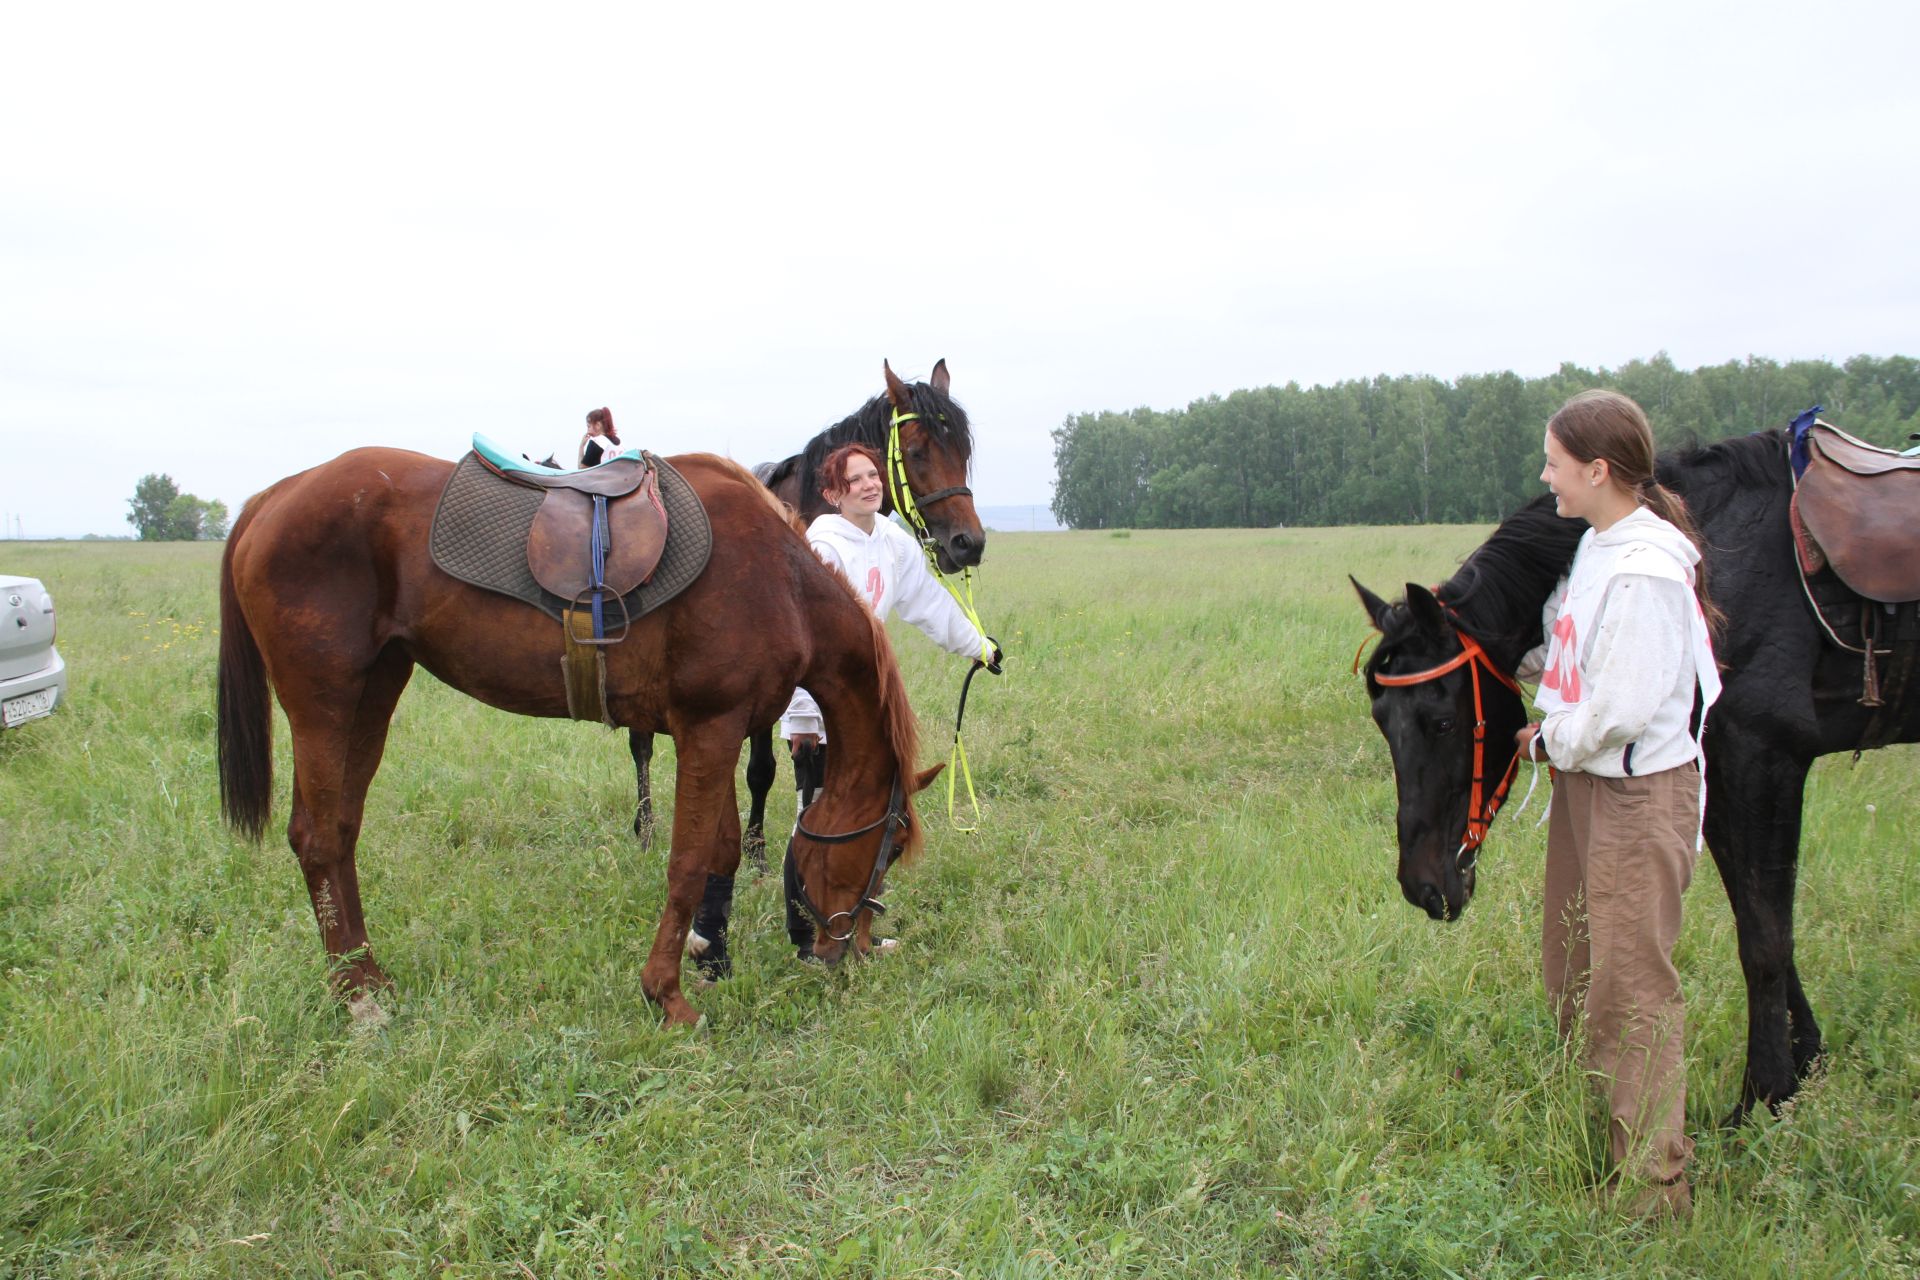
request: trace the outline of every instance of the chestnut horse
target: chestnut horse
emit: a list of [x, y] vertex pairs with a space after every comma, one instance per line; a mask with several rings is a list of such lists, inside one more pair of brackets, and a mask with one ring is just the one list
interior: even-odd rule
[[[342, 995], [364, 996], [389, 982], [369, 951], [354, 859], [367, 790], [380, 761], [395, 705], [417, 663], [456, 689], [504, 711], [565, 718], [561, 627], [520, 602], [458, 582], [431, 563], [429, 527], [453, 463], [399, 450], [368, 447], [283, 480], [250, 500], [232, 529], [222, 563], [218, 730], [222, 805], [229, 824], [258, 840], [271, 806], [271, 686], [289, 720], [294, 758], [289, 833]], [[696, 453], [669, 459], [703, 500], [714, 535], [708, 567], [681, 595], [635, 621], [626, 640], [607, 649], [606, 707], [620, 726], [674, 735], [678, 764], [666, 903], [640, 984], [674, 1024], [699, 1020], [679, 986], [684, 936], [709, 874], [732, 875], [741, 853], [734, 778], [740, 740], [781, 713], [797, 683], [816, 692], [835, 743], [835, 773], [807, 818], [810, 830], [828, 836], [867, 830], [845, 841], [799, 839], [795, 852], [819, 910], [847, 926], [820, 932], [815, 953], [828, 962], [870, 947], [869, 892], [875, 866], [916, 846], [920, 835], [909, 798], [939, 771], [915, 775], [915, 724], [885, 633], [846, 584], [820, 562], [767, 490], [737, 463]]]
[[[970, 425], [964, 410], [950, 397], [950, 376], [943, 359], [936, 363], [927, 382], [907, 384], [882, 361], [886, 390], [839, 423], [815, 435], [799, 454], [755, 469], [774, 494], [797, 512], [802, 526], [832, 510], [822, 495], [818, 468], [832, 450], [846, 443], [867, 443], [886, 460], [897, 423], [899, 456], [909, 489], [926, 525], [926, 536], [941, 574], [951, 574], [982, 563], [986, 539], [966, 483], [972, 450]], [[770, 722], [755, 725], [749, 737], [748, 785], [750, 804], [745, 830], [745, 847], [758, 869], [765, 871], [764, 811], [777, 772]], [[650, 840], [653, 822], [650, 780], [652, 733], [636, 729], [628, 737], [636, 774], [637, 803], [634, 831], [644, 844]], [[895, 509], [890, 485], [880, 513], [889, 517]]]
[[[1805, 781], [1817, 756], [1920, 739], [1920, 688], [1892, 671], [1913, 671], [1911, 657], [1890, 661], [1884, 707], [1864, 706], [1861, 659], [1827, 642], [1796, 567], [1788, 509], [1793, 490], [1785, 433], [1771, 430], [1659, 458], [1658, 481], [1684, 497], [1706, 543], [1712, 598], [1727, 620], [1716, 647], [1725, 687], [1707, 720], [1705, 836], [1733, 909], [1748, 1006], [1747, 1064], [1734, 1123], [1759, 1102], [1774, 1108], [1792, 1096], [1823, 1050], [1821, 1033], [1795, 964], [1793, 908]], [[1513, 736], [1529, 714], [1510, 678], [1525, 653], [1541, 643], [1543, 604], [1573, 557], [1586, 522], [1559, 518], [1548, 495], [1510, 515], [1449, 580], [1435, 590], [1408, 583], [1403, 602], [1390, 604], [1355, 582], [1364, 609], [1383, 636], [1365, 668], [1373, 718], [1389, 745], [1398, 787], [1399, 882], [1406, 899], [1436, 920], [1454, 920], [1475, 893], [1477, 850], [1517, 751]], [[1911, 656], [1911, 631], [1898, 630], [1894, 650]], [[1902, 606], [1903, 628], [1913, 625], [1913, 605]]]

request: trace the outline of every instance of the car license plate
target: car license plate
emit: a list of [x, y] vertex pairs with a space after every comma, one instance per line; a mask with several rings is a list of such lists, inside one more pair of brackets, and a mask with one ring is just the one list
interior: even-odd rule
[[50, 688], [0, 703], [0, 726], [11, 727], [32, 719], [47, 715], [53, 710], [57, 691]]

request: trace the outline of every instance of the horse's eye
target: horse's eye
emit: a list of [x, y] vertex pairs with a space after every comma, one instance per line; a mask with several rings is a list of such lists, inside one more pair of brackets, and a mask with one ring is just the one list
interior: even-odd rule
[[1455, 726], [1455, 719], [1450, 717], [1441, 719], [1437, 722], [1435, 727], [1437, 733], [1443, 735], [1451, 733]]

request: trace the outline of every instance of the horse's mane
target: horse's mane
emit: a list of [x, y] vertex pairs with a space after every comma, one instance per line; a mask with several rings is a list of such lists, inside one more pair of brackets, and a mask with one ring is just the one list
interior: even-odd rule
[[[1541, 642], [1541, 610], [1561, 575], [1567, 571], [1586, 522], [1558, 517], [1551, 493], [1537, 497], [1506, 518], [1446, 582], [1434, 589], [1460, 629], [1477, 640], [1500, 666], [1510, 671], [1524, 654]], [[1370, 673], [1387, 653], [1413, 638], [1420, 627], [1416, 615], [1402, 603], [1393, 607], [1368, 667]]]
[[[769, 488], [798, 473], [805, 487], [807, 478], [815, 475], [829, 453], [842, 444], [865, 443], [884, 455], [894, 410], [887, 394], [874, 396], [854, 413], [814, 436], [799, 453], [778, 462], [761, 464], [755, 472]], [[918, 424], [949, 452], [962, 459], [971, 458], [973, 443], [968, 415], [948, 394], [923, 381], [908, 384], [909, 404], [903, 412], [918, 414]], [[890, 494], [883, 511], [891, 511]]]
[[804, 537], [807, 530], [795, 511], [772, 492], [758, 474], [759, 468], [750, 469], [732, 459], [716, 454], [700, 452], [686, 456], [700, 459], [731, 475], [758, 493], [782, 523]]
[[[908, 824], [901, 843], [901, 858], [916, 857], [922, 845], [922, 830], [914, 808], [911, 785], [918, 771], [918, 725], [885, 627], [848, 579], [818, 561], [810, 545], [805, 545], [805, 528], [791, 508], [767, 490], [765, 497], [803, 541], [803, 553], [834, 583], [828, 590], [838, 591], [867, 626], [877, 685], [879, 731], [892, 755], [895, 770], [904, 783]], [[730, 460], [718, 459], [753, 480], [752, 474]]]
[[1708, 444], [1694, 444], [1662, 455], [1655, 464], [1658, 481], [1681, 495], [1697, 523], [1719, 509], [1733, 492], [1790, 488], [1789, 471], [1786, 461], [1786, 431], [1776, 429], [1725, 439]]
[[854, 592], [851, 584], [842, 580], [868, 619], [872, 632], [876, 666], [879, 679], [880, 713], [884, 733], [894, 756], [895, 766], [902, 781], [908, 821], [902, 844], [901, 858], [916, 858], [922, 848], [923, 832], [913, 805], [912, 787], [918, 770], [918, 722], [912, 710], [900, 671], [884, 627]]
[[1559, 579], [1569, 568], [1579, 539], [1588, 526], [1582, 520], [1562, 518], [1555, 513], [1552, 494], [1537, 497], [1506, 518], [1437, 591], [1464, 630], [1501, 659], [1514, 661], [1540, 641], [1541, 609]]
[[918, 771], [918, 722], [910, 704], [904, 682], [884, 625], [843, 574], [828, 569], [827, 574], [869, 627], [877, 683], [879, 728], [893, 756], [895, 770], [904, 783], [908, 823], [901, 845], [901, 859], [916, 857], [922, 847], [922, 830], [913, 804], [912, 783]]

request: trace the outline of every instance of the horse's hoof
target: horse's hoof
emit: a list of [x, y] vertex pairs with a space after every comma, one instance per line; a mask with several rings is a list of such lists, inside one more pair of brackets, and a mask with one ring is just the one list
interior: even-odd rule
[[653, 822], [650, 816], [644, 814], [640, 814], [635, 817], [632, 829], [635, 836], [643, 849], [650, 849], [653, 835]]
[[763, 875], [768, 871], [766, 845], [763, 830], [750, 826], [743, 834], [742, 843], [743, 852], [754, 867], [757, 874]]
[[369, 992], [363, 990], [349, 999], [348, 1009], [356, 1030], [361, 1031], [373, 1031], [385, 1027], [391, 1020], [391, 1016]]

